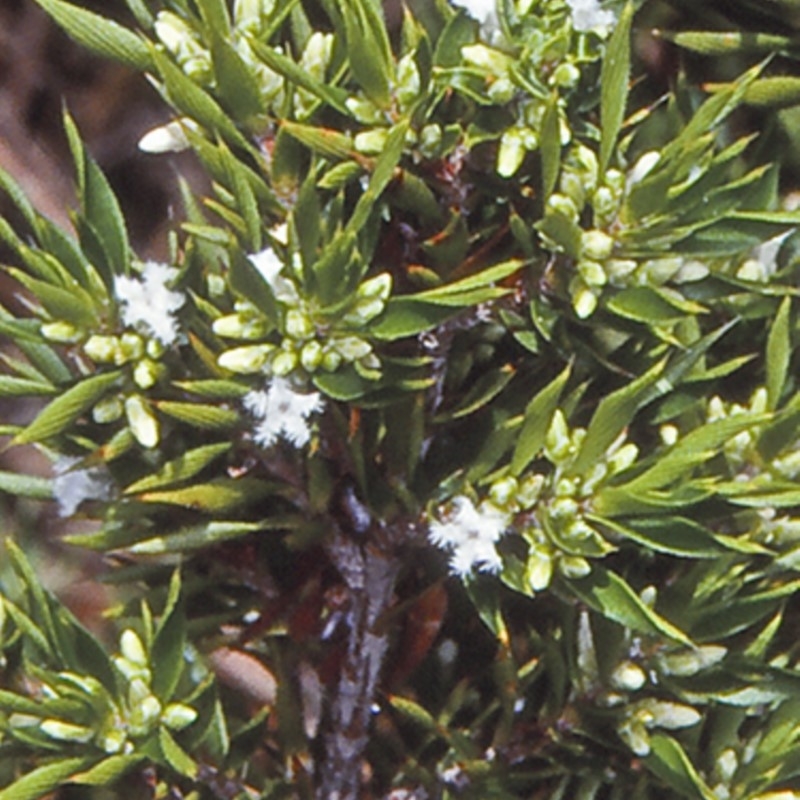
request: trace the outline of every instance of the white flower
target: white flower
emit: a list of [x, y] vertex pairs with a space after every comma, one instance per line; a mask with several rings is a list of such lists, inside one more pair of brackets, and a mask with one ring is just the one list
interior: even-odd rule
[[251, 391], [243, 399], [245, 407], [258, 421], [254, 434], [255, 441], [262, 447], [270, 447], [280, 436], [297, 448], [306, 445], [310, 438], [310, 429], [307, 419], [311, 414], [321, 412], [325, 403], [318, 392], [304, 394], [294, 391], [289, 381], [283, 378], [273, 378], [268, 390]]
[[499, 30], [499, 25], [496, 12], [496, 4], [495, 0], [454, 0], [456, 5], [466, 10], [468, 14], [480, 23], [482, 31], [488, 38], [492, 39]]
[[464, 496], [454, 498], [452, 508], [446, 516], [444, 521], [435, 521], [430, 524], [429, 537], [432, 543], [441, 548], [452, 551], [450, 563], [451, 569], [455, 574], [463, 576], [476, 568], [480, 571], [497, 571], [503, 566], [495, 545], [507, 528], [509, 520], [507, 514], [489, 503], [482, 503], [479, 508], [475, 507], [470, 499]]
[[169, 289], [167, 285], [177, 277], [178, 269], [151, 260], [144, 264], [140, 277], [117, 276], [115, 280], [115, 293], [121, 305], [122, 319], [127, 326], [141, 328], [167, 346], [175, 342], [178, 335], [178, 325], [174, 315], [183, 306], [185, 299], [183, 293]]
[[74, 468], [82, 459], [62, 456], [54, 462], [55, 476], [53, 480], [53, 493], [58, 505], [60, 517], [71, 517], [85, 500], [98, 500], [105, 501], [110, 499], [111, 489], [110, 477], [105, 469], [99, 466], [86, 469], [78, 469]]
[[612, 11], [601, 8], [598, 0], [566, 0], [571, 10], [573, 27], [576, 31], [587, 32], [594, 30], [605, 33], [609, 27], [613, 26], [616, 21], [615, 15]]

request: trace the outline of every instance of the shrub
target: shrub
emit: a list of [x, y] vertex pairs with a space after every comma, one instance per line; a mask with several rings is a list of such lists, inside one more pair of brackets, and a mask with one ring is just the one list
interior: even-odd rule
[[[799, 678], [794, 630], [800, 541], [800, 396], [797, 385], [797, 222], [778, 164], [764, 163], [743, 107], [789, 105], [796, 99], [795, 40], [776, 15], [753, 29], [661, 33], [685, 50], [728, 56], [742, 73], [699, 88], [687, 73], [665, 97], [631, 50], [654, 3], [535, 0], [410, 3], [389, 26], [376, 0], [163, 0], [127, 0], [130, 28], [63, 0], [36, 1], [82, 45], [147, 74], [175, 115], [141, 140], [149, 152], [192, 148], [213, 183], [208, 197], [196, 197], [186, 185], [166, 264], [135, 257], [114, 193], [65, 113], [79, 201], [67, 233], [36, 211], [7, 174], [0, 183], [20, 211], [20, 230], [0, 220], [0, 235], [16, 259], [6, 270], [23, 291], [20, 315], [0, 308], [0, 329], [8, 341], [0, 393], [41, 401], [30, 424], [2, 426], [12, 445], [36, 445], [55, 463], [53, 479], [0, 473], [3, 491], [57, 502], [62, 515], [85, 524], [68, 542], [106, 555], [120, 598], [109, 611], [116, 639], [102, 642], [43, 585], [20, 547], [9, 541], [0, 618], [0, 800], [61, 796], [191, 798], [663, 798], [781, 800], [800, 797]], [[784, 61], [746, 61], [777, 51]]]

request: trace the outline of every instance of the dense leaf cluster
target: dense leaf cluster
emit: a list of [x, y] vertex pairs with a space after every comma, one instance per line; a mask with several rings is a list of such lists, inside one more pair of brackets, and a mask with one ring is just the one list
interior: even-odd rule
[[[66, 114], [78, 199], [69, 233], [39, 214], [7, 174], [0, 185], [19, 210], [21, 230], [0, 219], [0, 237], [16, 257], [5, 271], [20, 285], [21, 313], [1, 308], [0, 397], [37, 399], [40, 410], [28, 425], [3, 424], [11, 445], [35, 445], [54, 460], [54, 479], [0, 473], [3, 492], [57, 501], [63, 514], [86, 522], [68, 541], [109, 558], [109, 580], [125, 588], [114, 610], [115, 641], [101, 643], [45, 588], [16, 544], [6, 545], [0, 623], [0, 800], [34, 800], [54, 792], [168, 798], [684, 798], [708, 800], [789, 800], [800, 797], [800, 677], [792, 616], [800, 583], [800, 429], [797, 212], [739, 113], [744, 103], [792, 102], [796, 79], [768, 74], [769, 59], [702, 91], [683, 80], [657, 100], [631, 45], [651, 3], [501, 0], [494, 13], [479, 3], [410, 3], [390, 26], [376, 0], [127, 0], [130, 29], [64, 0], [36, 0], [77, 42], [147, 74], [175, 115], [141, 142], [149, 150], [193, 149], [213, 182], [209, 198], [183, 187], [184, 209], [170, 239], [170, 264], [142, 261], [132, 252], [117, 200]], [[694, 30], [661, 35], [694, 52], [793, 56], [796, 44], [775, 19], [764, 34]]]

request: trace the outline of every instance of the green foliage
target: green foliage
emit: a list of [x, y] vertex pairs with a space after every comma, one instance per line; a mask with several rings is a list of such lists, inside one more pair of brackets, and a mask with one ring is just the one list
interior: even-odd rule
[[9, 176], [0, 174], [0, 187], [19, 211], [22, 231], [0, 220], [0, 236], [14, 259], [5, 269], [26, 294], [21, 314], [0, 308], [0, 334], [16, 346], [1, 355], [0, 397], [35, 397], [40, 409], [28, 425], [3, 425], [10, 446], [36, 445], [55, 462], [52, 480], [0, 473], [0, 491], [57, 502], [63, 515], [86, 521], [66, 542], [109, 556], [108, 581], [121, 589], [98, 638], [42, 585], [20, 547], [9, 542], [0, 578], [0, 800], [36, 799], [71, 785], [90, 796], [219, 797], [663, 798], [783, 800], [800, 797], [797, 652], [792, 622], [800, 586], [800, 428], [797, 224], [781, 163], [765, 163], [742, 107], [796, 102], [796, 77], [772, 75], [769, 55], [795, 58], [794, 34], [687, 30], [661, 35], [697, 53], [769, 57], [716, 85], [698, 87], [685, 75], [658, 101], [635, 47], [655, 0], [597, 5], [551, 0], [503, 0], [484, 21], [482, 7], [412, 2], [392, 28], [375, 0], [272, 3], [268, 0], [130, 0], [135, 30], [62, 0], [36, 0], [79, 43], [146, 73], [177, 116], [141, 141], [151, 151], [192, 148], [211, 179], [210, 197], [195, 198], [187, 188], [169, 265], [139, 260], [132, 251], [118, 202], [68, 114], [64, 117], [79, 198], [68, 234], [40, 215]]

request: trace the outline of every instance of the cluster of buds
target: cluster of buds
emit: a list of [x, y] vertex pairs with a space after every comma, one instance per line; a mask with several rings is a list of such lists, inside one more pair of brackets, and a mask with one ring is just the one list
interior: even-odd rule
[[212, 327], [217, 335], [224, 338], [250, 341], [254, 343], [225, 350], [218, 358], [219, 366], [239, 374], [264, 374], [283, 378], [299, 370], [311, 375], [317, 371], [334, 372], [343, 365], [352, 364], [362, 377], [373, 380], [380, 377], [380, 362], [371, 344], [361, 333], [366, 326], [383, 312], [391, 291], [391, 275], [384, 273], [363, 281], [344, 306], [337, 307], [334, 312], [319, 307], [313, 298], [304, 298], [293, 277], [280, 274], [285, 269], [271, 250], [252, 257], [253, 262], [260, 267], [282, 309], [279, 341], [258, 341], [269, 337], [273, 329], [271, 323], [248, 301], [239, 301], [232, 312], [215, 320]]
[[[662, 286], [670, 281], [699, 280], [709, 272], [706, 266], [674, 256], [640, 259], [625, 257], [621, 243], [625, 227], [621, 214], [626, 193], [655, 167], [659, 157], [658, 153], [645, 153], [626, 174], [611, 167], [601, 176], [595, 151], [577, 142], [564, 162], [557, 189], [548, 199], [543, 222], [538, 225], [542, 242], [547, 248], [557, 252], [565, 252], [574, 260], [575, 270], [567, 288], [577, 317], [587, 318], [593, 314], [606, 287], [624, 288], [630, 286]], [[587, 230], [581, 226], [587, 207], [591, 209], [592, 227]]]
[[525, 571], [527, 586], [534, 593], [548, 588], [556, 571], [568, 578], [581, 578], [591, 571], [590, 559], [603, 557], [615, 549], [589, 521], [594, 493], [611, 477], [630, 467], [638, 458], [638, 447], [625, 441], [624, 433], [613, 443], [603, 457], [584, 475], [575, 474], [571, 469], [586, 433], [582, 428], [569, 429], [561, 410], [555, 412], [546, 439], [544, 455], [554, 468], [549, 474], [534, 473], [518, 478], [507, 476], [495, 481], [490, 489], [490, 498], [495, 505], [513, 516], [512, 527], [526, 540], [529, 549]]
[[197, 718], [197, 712], [188, 705], [176, 702], [164, 704], [153, 693], [151, 687], [151, 672], [141, 640], [133, 631], [127, 630], [122, 633], [120, 644], [121, 652], [114, 661], [122, 687], [116, 699], [96, 677], [66, 672], [59, 673], [40, 687], [46, 708], [49, 701], [58, 701], [69, 710], [69, 719], [51, 717], [40, 718], [27, 714], [10, 715], [9, 724], [12, 729], [35, 729], [50, 739], [71, 744], [89, 744], [109, 754], [127, 754], [135, 752], [137, 743], [150, 735], [162, 725], [172, 731], [180, 731], [192, 724]]
[[[603, 678], [599, 669], [596, 648], [588, 613], [583, 611], [579, 619], [577, 635], [577, 665], [580, 673], [577, 685], [583, 697], [591, 700], [592, 704], [618, 711], [616, 732], [637, 756], [647, 756], [651, 750], [650, 733], [653, 729], [674, 730], [694, 726], [702, 719], [700, 713], [692, 706], [663, 698], [663, 691], [654, 697], [652, 690], [661, 680], [672, 676], [685, 677], [695, 675], [721, 661], [727, 653], [726, 648], [715, 645], [709, 645], [693, 648], [680, 648], [657, 654], [650, 665], [644, 654], [641, 643], [637, 638], [623, 642], [618, 663]], [[654, 600], [652, 587], [646, 587], [644, 599]]]

